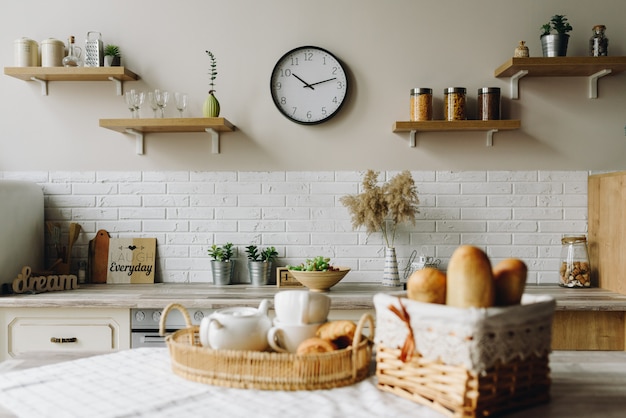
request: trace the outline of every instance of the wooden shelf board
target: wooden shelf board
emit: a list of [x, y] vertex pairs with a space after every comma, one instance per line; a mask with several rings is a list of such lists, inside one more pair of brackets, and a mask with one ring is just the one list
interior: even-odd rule
[[231, 132], [235, 130], [235, 126], [226, 119], [217, 117], [218, 118], [141, 118], [135, 119], [131, 118], [123, 119], [100, 119], [99, 124], [101, 127], [124, 133], [128, 129], [132, 129], [139, 132], [148, 133], [164, 133], [187, 132], [204, 132], [208, 129], [212, 129], [218, 132]]
[[579, 76], [584, 77], [593, 75], [602, 70], [610, 69], [612, 74], [615, 74], [626, 71], [626, 57], [620, 57], [606, 56], [604, 57], [539, 57], [517, 58], [510, 58], [496, 69], [494, 73], [495, 77], [511, 77], [522, 70], [528, 71], [527, 76], [543, 77], [546, 76]]
[[22, 80], [29, 81], [34, 78], [46, 81], [107, 81], [112, 78], [122, 81], [138, 80], [139, 76], [126, 68], [121, 67], [5, 67], [4, 70], [5, 75], [11, 76]]
[[478, 131], [501, 130], [508, 130], [519, 129], [521, 125], [521, 120], [491, 120], [487, 121], [479, 120], [448, 121], [440, 120], [435, 120], [431, 121], [395, 121], [393, 127], [393, 132], [428, 131]]

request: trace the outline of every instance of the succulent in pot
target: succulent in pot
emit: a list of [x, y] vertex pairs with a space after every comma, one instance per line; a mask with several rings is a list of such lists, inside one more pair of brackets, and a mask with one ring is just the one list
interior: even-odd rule
[[227, 243], [222, 245], [213, 244], [208, 251], [209, 256], [212, 258], [211, 263], [211, 267], [213, 278], [213, 283], [217, 286], [229, 285], [232, 281], [234, 273], [234, 267], [235, 263], [230, 259], [233, 257], [233, 243]]
[[249, 278], [252, 285], [259, 286], [265, 285], [270, 283], [272, 268], [273, 263], [278, 255], [277, 249], [273, 246], [267, 247], [262, 249], [256, 245], [253, 244], [246, 247], [246, 252], [248, 260], [248, 266]]
[[553, 15], [549, 22], [542, 25], [541, 28], [540, 40], [541, 40], [543, 56], [547, 57], [566, 56], [569, 38], [571, 36], [567, 33], [573, 30], [573, 28], [565, 15]]

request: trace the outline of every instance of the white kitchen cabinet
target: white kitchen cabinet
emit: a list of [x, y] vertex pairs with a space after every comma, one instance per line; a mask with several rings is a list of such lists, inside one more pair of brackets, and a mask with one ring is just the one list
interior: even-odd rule
[[108, 308], [58, 308], [0, 308], [0, 341], [2, 345], [0, 352], [0, 361], [5, 359], [36, 352], [107, 352], [130, 348], [130, 314], [129, 309]]

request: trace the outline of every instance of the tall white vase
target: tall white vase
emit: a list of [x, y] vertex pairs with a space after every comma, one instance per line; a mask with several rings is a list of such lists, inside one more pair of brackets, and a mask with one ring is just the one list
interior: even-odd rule
[[383, 280], [382, 282], [383, 286], [396, 287], [401, 286], [398, 269], [398, 265], [397, 261], [395, 248], [385, 247], [385, 263], [384, 267]]

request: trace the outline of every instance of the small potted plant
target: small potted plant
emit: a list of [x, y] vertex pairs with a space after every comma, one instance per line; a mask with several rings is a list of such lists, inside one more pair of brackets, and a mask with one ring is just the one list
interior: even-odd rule
[[206, 117], [218, 117], [220, 112], [220, 104], [215, 96], [214, 81], [217, 75], [217, 68], [216, 59], [213, 53], [209, 50], [205, 51], [209, 58], [210, 62], [209, 72], [210, 80], [210, 84], [209, 95], [205, 101], [203, 105], [203, 115]]
[[569, 38], [571, 36], [567, 33], [573, 30], [573, 29], [565, 15], [554, 15], [549, 22], [541, 26], [541, 33], [540, 38], [542, 46], [543, 56], [548, 57], [566, 56]]
[[213, 283], [217, 286], [229, 285], [232, 281], [234, 270], [234, 263], [231, 259], [233, 255], [233, 243], [227, 243], [221, 246], [215, 245], [214, 243], [208, 251], [208, 255], [212, 258], [211, 263], [211, 267], [213, 279]]
[[248, 271], [251, 284], [255, 286], [260, 286], [269, 284], [272, 270], [273, 262], [279, 254], [273, 246], [262, 249], [256, 245], [250, 245], [246, 247], [246, 252], [248, 260]]
[[109, 67], [114, 66], [121, 66], [121, 56], [120, 51], [118, 46], [111, 44], [107, 44], [104, 49], [104, 62], [105, 66]]

